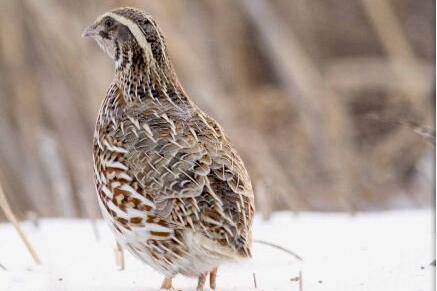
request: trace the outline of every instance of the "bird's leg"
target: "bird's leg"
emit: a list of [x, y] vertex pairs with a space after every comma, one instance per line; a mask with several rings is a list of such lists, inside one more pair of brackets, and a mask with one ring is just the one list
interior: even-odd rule
[[217, 267], [213, 269], [210, 273], [210, 288], [213, 290], [217, 289], [216, 288], [216, 284], [217, 272], [218, 268]]
[[199, 291], [203, 291], [203, 288], [205, 284], [206, 280], [207, 274], [201, 274], [198, 278], [198, 282], [197, 289], [195, 290]]
[[170, 277], [165, 277], [162, 283], [161, 288], [162, 289], [166, 290], [170, 290], [174, 289], [172, 287], [172, 278]]

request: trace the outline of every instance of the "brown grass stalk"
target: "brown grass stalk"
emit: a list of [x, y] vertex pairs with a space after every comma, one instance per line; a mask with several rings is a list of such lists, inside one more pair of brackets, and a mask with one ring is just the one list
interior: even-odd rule
[[292, 256], [296, 259], [300, 261], [303, 261], [303, 258], [299, 255], [292, 251], [284, 247], [274, 243], [262, 240], [255, 240], [252, 242], [269, 246], [275, 248]]
[[116, 264], [119, 270], [121, 271], [125, 269], [125, 260], [124, 251], [121, 245], [117, 242], [116, 243], [115, 255], [116, 257]]
[[18, 234], [20, 238], [29, 252], [33, 259], [36, 264], [41, 264], [41, 261], [35, 250], [32, 246], [29, 239], [26, 236], [21, 228], [19, 223], [8, 202], [0, 182], [0, 207], [3, 211], [9, 221], [14, 227]]

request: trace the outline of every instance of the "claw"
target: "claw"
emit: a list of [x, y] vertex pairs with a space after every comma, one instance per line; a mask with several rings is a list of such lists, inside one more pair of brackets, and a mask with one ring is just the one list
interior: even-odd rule
[[196, 290], [197, 291], [203, 291], [204, 286], [206, 281], [206, 278], [207, 274], [201, 274], [198, 278], [198, 284]]
[[216, 285], [217, 273], [218, 268], [214, 268], [210, 273], [210, 287], [213, 291], [214, 290], [216, 289]]
[[172, 286], [172, 278], [168, 277], [165, 277], [161, 285], [161, 290], [174, 290]]

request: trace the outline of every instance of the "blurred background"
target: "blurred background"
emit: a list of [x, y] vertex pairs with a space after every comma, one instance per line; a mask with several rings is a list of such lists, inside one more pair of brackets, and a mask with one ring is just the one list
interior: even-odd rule
[[388, 209], [433, 207], [435, 188], [434, 174], [435, 66], [435, 0], [311, 0], [197, 0], [100, 1], [82, 0], [0, 0], [0, 182], [13, 209], [20, 219], [51, 216], [99, 218], [99, 213], [92, 177], [91, 141], [98, 108], [113, 77], [113, 64], [93, 41], [81, 38], [81, 31], [105, 11], [121, 6], [135, 6], [153, 14], [167, 38], [170, 55], [185, 89], [198, 105], [220, 122], [244, 159], [251, 175], [255, 191], [258, 212], [267, 217], [272, 211], [288, 209], [295, 211], [371, 211]]

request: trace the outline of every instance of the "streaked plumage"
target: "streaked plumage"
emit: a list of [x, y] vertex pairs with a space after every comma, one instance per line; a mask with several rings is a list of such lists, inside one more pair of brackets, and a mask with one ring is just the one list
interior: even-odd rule
[[199, 109], [186, 94], [178, 80], [168, 57], [165, 41], [156, 23], [150, 15], [133, 8], [120, 8], [102, 15], [86, 30], [85, 35], [93, 37], [115, 62], [115, 76], [100, 109], [94, 136], [94, 155], [95, 179], [99, 202], [104, 217], [109, 224], [117, 239], [128, 251], [166, 276], [162, 288], [171, 288], [171, 279], [177, 274], [199, 277], [198, 290], [202, 290], [206, 274], [212, 272], [211, 284], [215, 287], [215, 270], [221, 263], [250, 256], [251, 227], [254, 210], [254, 198], [250, 180], [243, 163], [216, 121]]

